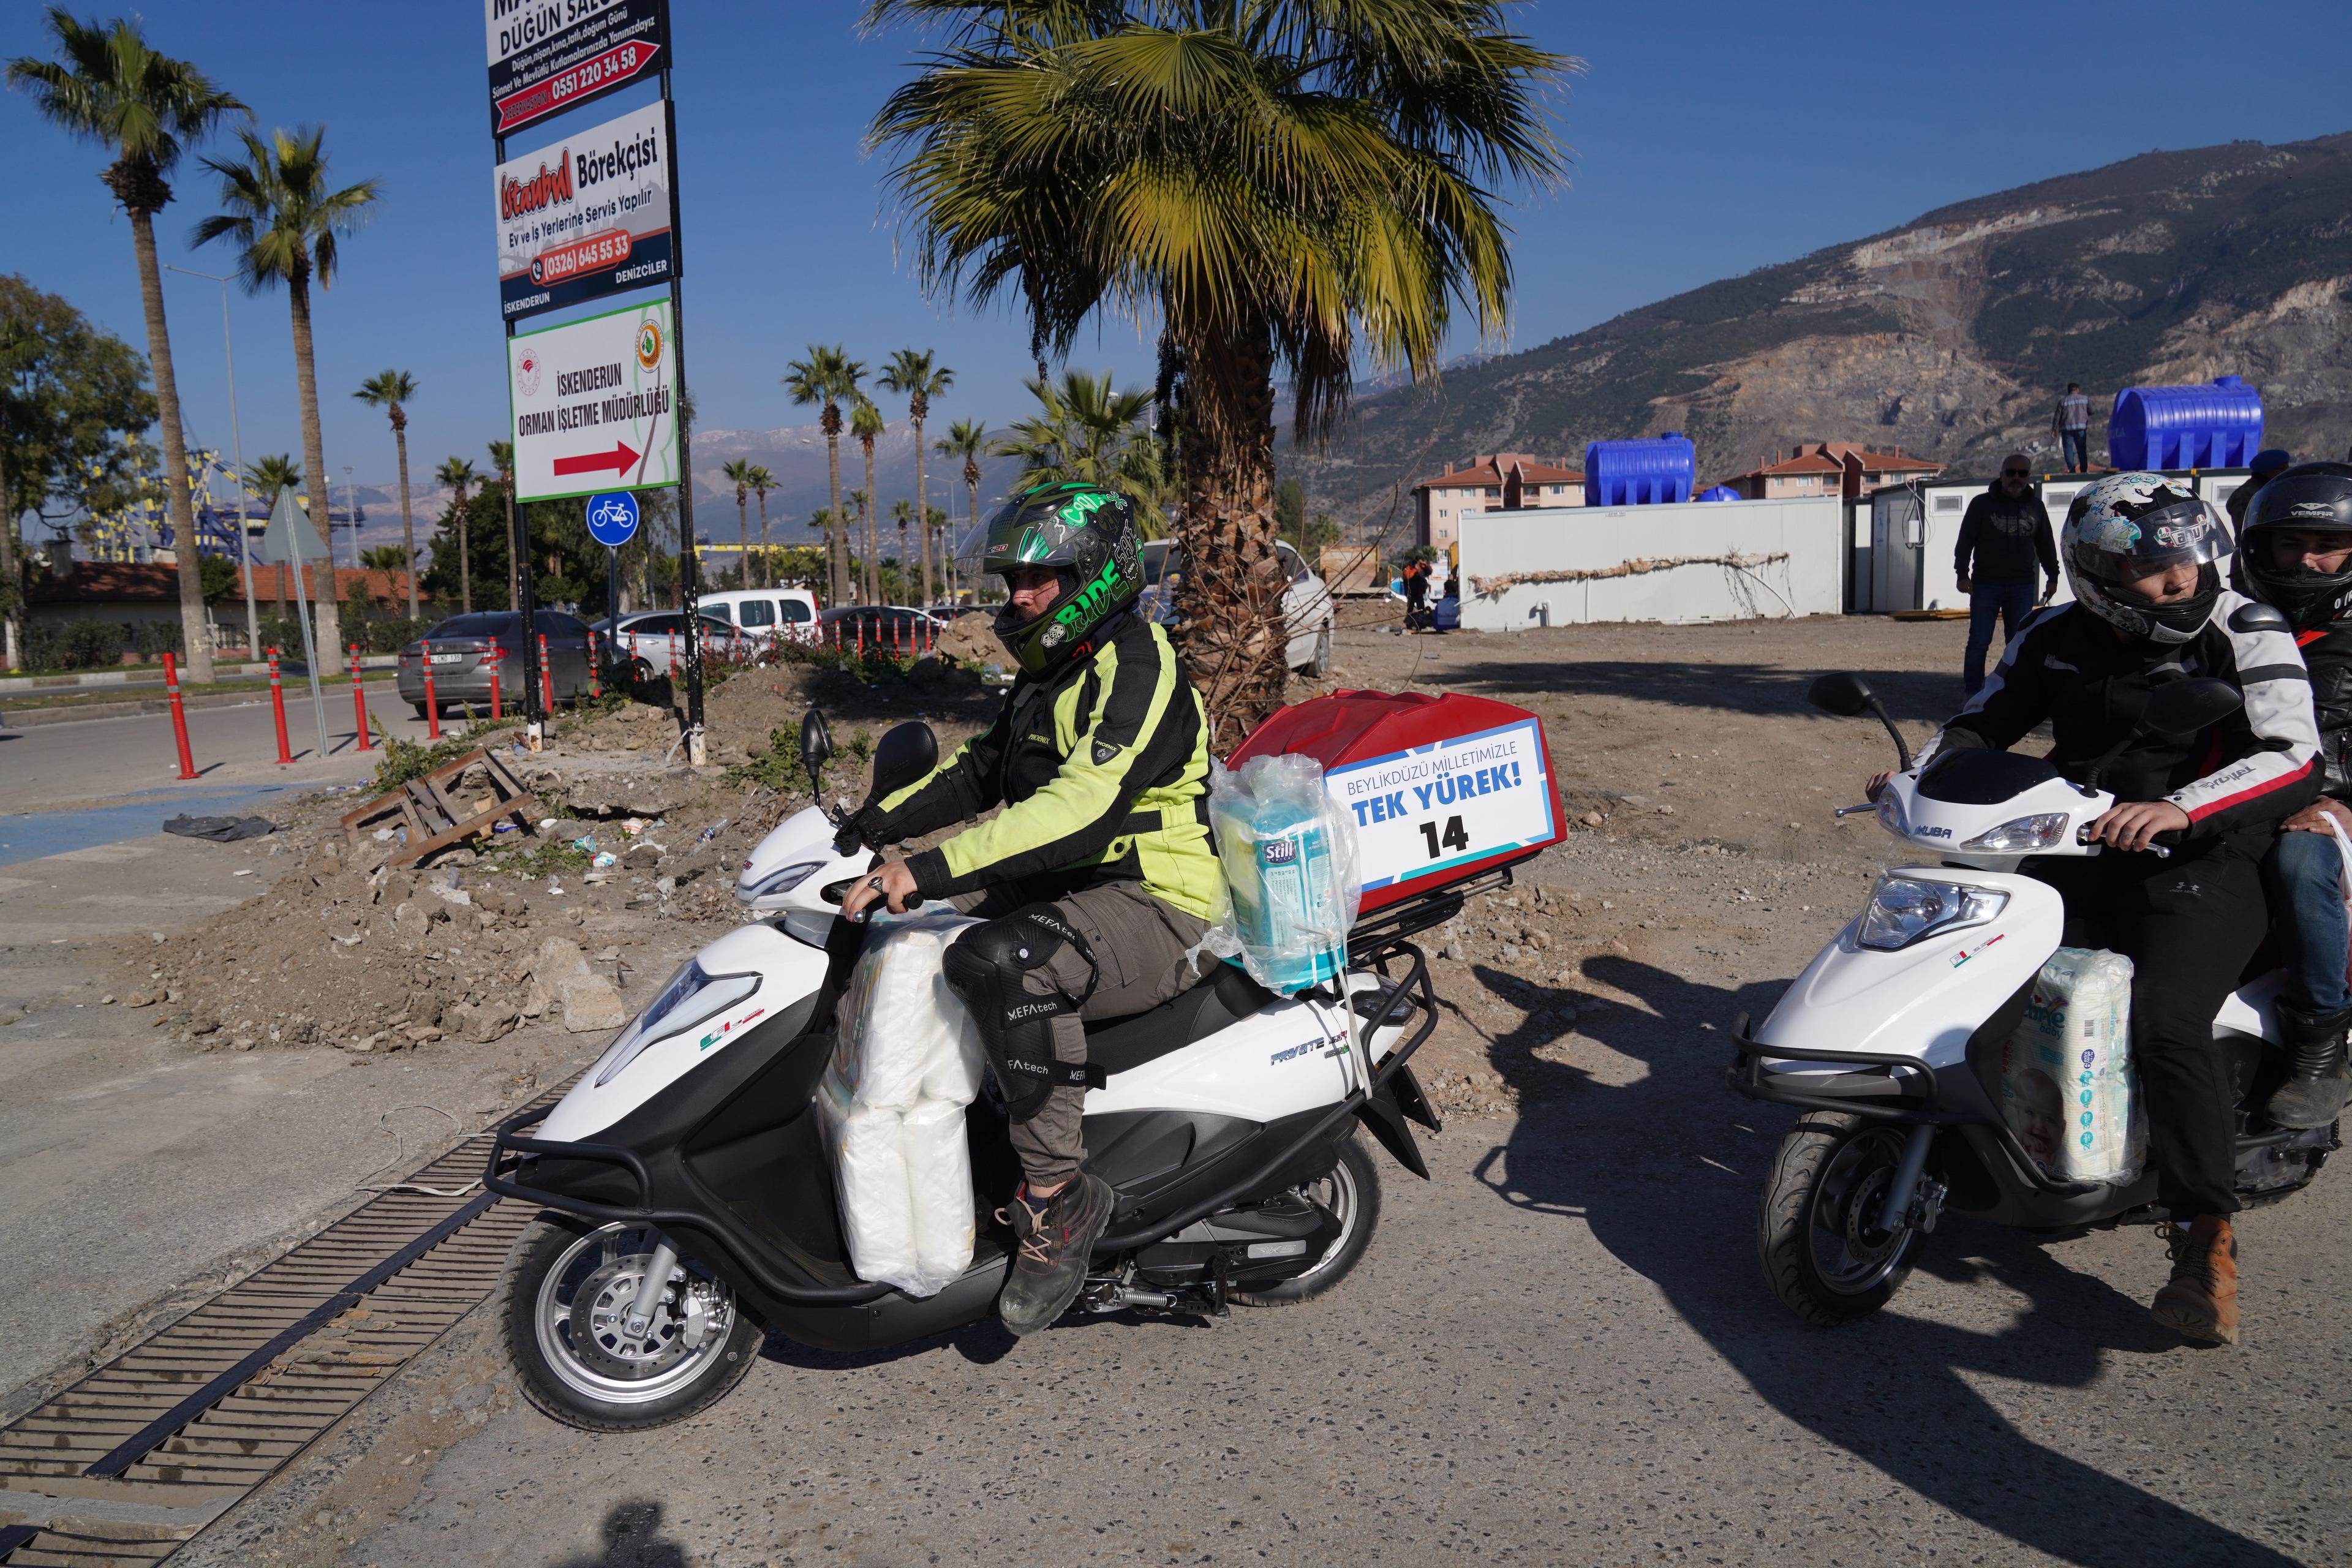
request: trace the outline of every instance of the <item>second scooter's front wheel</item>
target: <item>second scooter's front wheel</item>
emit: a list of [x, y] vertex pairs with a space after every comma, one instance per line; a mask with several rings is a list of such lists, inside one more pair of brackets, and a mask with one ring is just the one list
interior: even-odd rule
[[508, 1345], [527, 1397], [541, 1411], [565, 1424], [589, 1430], [631, 1430], [665, 1425], [699, 1411], [721, 1397], [747, 1373], [763, 1338], [761, 1328], [741, 1310], [728, 1285], [678, 1264], [670, 1269], [641, 1332], [630, 1332], [629, 1314], [640, 1284], [660, 1252], [661, 1237], [646, 1226], [624, 1224], [595, 1226], [572, 1216], [549, 1214], [524, 1232], [509, 1258], [500, 1302]]
[[1915, 1261], [1920, 1234], [1906, 1225], [1885, 1232], [1878, 1224], [1906, 1142], [1907, 1128], [1849, 1114], [1816, 1111], [1803, 1116], [1783, 1137], [1759, 1208], [1758, 1255], [1768, 1281], [1785, 1306], [1818, 1328], [1837, 1326], [1875, 1312], [1902, 1286]]

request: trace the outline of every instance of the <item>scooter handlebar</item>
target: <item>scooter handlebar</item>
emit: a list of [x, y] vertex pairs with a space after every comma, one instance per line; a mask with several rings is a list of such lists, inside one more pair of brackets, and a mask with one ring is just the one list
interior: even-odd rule
[[[2179, 830], [2168, 830], [2154, 836], [2145, 851], [2160, 859], [2171, 858], [2172, 850], [2179, 846], [2181, 838]], [[2078, 845], [2090, 845], [2094, 843], [2089, 824], [2084, 824], [2077, 827], [2075, 838]]]

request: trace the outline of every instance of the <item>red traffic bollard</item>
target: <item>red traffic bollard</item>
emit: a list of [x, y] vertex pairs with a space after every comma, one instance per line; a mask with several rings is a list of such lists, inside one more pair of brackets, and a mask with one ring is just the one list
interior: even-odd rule
[[502, 679], [500, 645], [494, 641], [488, 654], [490, 675], [490, 717], [493, 722], [501, 721]]
[[362, 679], [359, 644], [349, 647], [349, 658], [354, 700], [357, 732], [355, 751], [373, 750], [369, 735], [368, 718]]
[[592, 700], [601, 700], [601, 679], [602, 651], [595, 634], [591, 632], [588, 651], [589, 655], [590, 693]]
[[554, 689], [552, 684], [547, 639], [545, 634], [538, 634], [539, 668], [542, 710], [551, 713], [556, 704]]
[[441, 738], [438, 706], [436, 695], [432, 667], [432, 656], [429, 641], [421, 643], [422, 676], [425, 705], [428, 727], [428, 738], [437, 740]]
[[269, 684], [278, 751], [277, 763], [281, 765], [291, 764], [295, 760], [290, 750], [280, 677], [279, 650], [274, 646], [268, 650]]
[[194, 765], [182, 698], [179, 689], [174, 655], [166, 651], [163, 656], [167, 690], [179, 762], [178, 780], [194, 780], [200, 776]]

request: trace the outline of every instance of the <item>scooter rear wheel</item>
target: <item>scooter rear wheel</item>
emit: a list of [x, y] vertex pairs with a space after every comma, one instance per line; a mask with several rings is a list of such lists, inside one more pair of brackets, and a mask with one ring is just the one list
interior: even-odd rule
[[1800, 1119], [1780, 1146], [1759, 1210], [1759, 1259], [1771, 1289], [1796, 1316], [1817, 1327], [1835, 1327], [1867, 1316], [1883, 1307], [1906, 1280], [1916, 1258], [1920, 1236], [1908, 1226], [1882, 1232], [1876, 1224], [1906, 1143], [1906, 1128], [1844, 1113], [1811, 1112]]
[[661, 1240], [649, 1227], [625, 1224], [595, 1226], [574, 1216], [546, 1213], [519, 1238], [509, 1257], [499, 1305], [509, 1352], [526, 1398], [558, 1422], [585, 1430], [614, 1431], [650, 1428], [685, 1418], [718, 1401], [750, 1370], [764, 1332], [741, 1309], [728, 1286], [682, 1265], [673, 1270], [646, 1335], [630, 1337], [620, 1321]]
[[1308, 1268], [1295, 1277], [1256, 1289], [1234, 1291], [1234, 1300], [1240, 1304], [1259, 1307], [1290, 1305], [1313, 1299], [1333, 1289], [1349, 1273], [1367, 1249], [1379, 1216], [1380, 1189], [1375, 1166], [1355, 1136], [1342, 1141], [1333, 1172], [1294, 1191], [1330, 1213], [1341, 1227], [1339, 1235]]

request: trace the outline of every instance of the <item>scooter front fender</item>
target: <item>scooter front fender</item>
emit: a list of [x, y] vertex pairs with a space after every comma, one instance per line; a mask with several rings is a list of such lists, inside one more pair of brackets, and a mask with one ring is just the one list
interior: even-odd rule
[[1883, 952], [1860, 946], [1856, 919], [1821, 951], [1783, 995], [1753, 1037], [1777, 1058], [1802, 1060], [1808, 1048], [1914, 1058], [1934, 1069], [1961, 1061], [1970, 1036], [2033, 974], [2061, 942], [2064, 913], [2059, 894], [2044, 883], [2016, 874], [1937, 867], [1900, 868], [1887, 874], [1991, 889], [2008, 894], [2007, 905], [1990, 922], [1927, 936], [1899, 951]]

